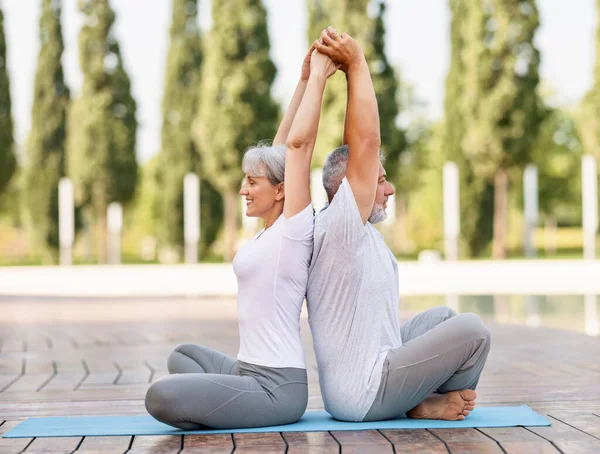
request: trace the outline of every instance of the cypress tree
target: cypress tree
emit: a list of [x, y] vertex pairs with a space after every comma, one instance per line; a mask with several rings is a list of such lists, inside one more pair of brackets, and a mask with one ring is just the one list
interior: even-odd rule
[[224, 227], [225, 259], [232, 260], [237, 236], [239, 196], [238, 192], [243, 175], [241, 164], [244, 151], [251, 144], [263, 139], [272, 139], [276, 132], [279, 107], [271, 96], [270, 89], [276, 74], [276, 68], [269, 55], [270, 44], [267, 29], [267, 17], [265, 9], [260, 0], [233, 0], [225, 2], [212, 2], [213, 27], [208, 35], [201, 87], [200, 106], [194, 128], [196, 143], [201, 153], [203, 174], [223, 196], [225, 203], [225, 223]]
[[[323, 29], [329, 25], [333, 26], [339, 33], [346, 32], [356, 39], [361, 46], [369, 64], [373, 59], [373, 40], [375, 33], [375, 21], [367, 16], [368, 0], [344, 0], [340, 1], [328, 0], [309, 0], [307, 4], [309, 13], [308, 42], [310, 43], [319, 38]], [[313, 165], [320, 168], [331, 150], [341, 145], [347, 100], [347, 85], [344, 75], [338, 72], [328, 80], [327, 86], [323, 96], [322, 111], [318, 136], [313, 157]]]
[[[492, 238], [493, 228], [493, 186], [484, 179], [477, 178], [472, 167], [466, 158], [463, 146], [466, 130], [466, 119], [461, 104], [464, 98], [464, 91], [465, 65], [463, 60], [465, 45], [464, 27], [470, 2], [466, 0], [450, 0], [449, 4], [452, 16], [450, 30], [451, 49], [450, 64], [446, 79], [445, 104], [445, 117], [442, 136], [442, 150], [445, 156], [445, 160], [455, 162], [459, 169], [461, 228], [461, 243], [468, 257], [479, 255]], [[442, 168], [437, 171], [441, 174]]]
[[0, 194], [5, 191], [17, 168], [17, 163], [14, 149], [13, 124], [9, 77], [7, 67], [6, 44], [4, 29], [4, 17], [3, 12], [0, 8]]
[[111, 202], [128, 203], [134, 197], [138, 173], [135, 151], [137, 125], [136, 116], [136, 104], [131, 94], [130, 80], [125, 70], [118, 42], [112, 31], [116, 15], [107, 0], [79, 0], [79, 9], [84, 15], [84, 23], [79, 36], [79, 59], [83, 75], [82, 95], [74, 102], [69, 116], [68, 133], [67, 173], [73, 179], [78, 204], [91, 208], [91, 216], [99, 230], [98, 254], [102, 262], [106, 256], [106, 209]]
[[370, 59], [370, 68], [378, 105], [382, 147], [386, 156], [386, 163], [387, 179], [393, 183], [398, 191], [410, 189], [403, 185], [403, 180], [400, 176], [400, 156], [406, 149], [407, 143], [404, 131], [400, 130], [396, 124], [396, 119], [399, 113], [398, 95], [399, 89], [399, 83], [397, 75], [394, 69], [390, 64], [385, 53], [385, 26], [384, 21], [386, 4], [381, 1], [374, 26], [374, 31], [372, 37], [372, 55]]
[[[160, 160], [156, 176], [161, 191], [157, 192], [156, 207], [156, 222], [158, 226], [158, 235], [161, 245], [176, 249], [181, 253], [184, 241], [183, 234], [183, 180], [186, 173], [190, 172], [199, 173], [200, 155], [192, 139], [191, 125], [198, 107], [198, 89], [202, 60], [201, 38], [197, 22], [197, 0], [172, 0], [172, 21], [170, 31], [170, 46], [166, 64], [165, 85], [162, 105], [163, 115]], [[222, 222], [222, 199], [218, 193], [205, 179], [201, 179], [201, 251], [205, 252], [215, 238], [218, 229]]]
[[473, 168], [477, 179], [484, 179], [494, 184], [493, 258], [504, 258], [506, 249], [509, 174], [512, 170], [521, 169], [530, 161], [531, 145], [537, 135], [537, 130], [543, 115], [543, 109], [536, 91], [539, 81], [539, 53], [532, 42], [539, 23], [538, 11], [534, 0], [485, 0], [481, 2], [470, 2], [465, 27], [465, 50], [464, 105], [465, 122], [469, 125], [463, 143], [465, 155]]
[[[600, 26], [596, 27], [596, 50], [593, 80], [593, 85], [584, 98], [582, 102], [582, 113], [580, 121], [580, 130], [585, 152], [594, 155], [600, 162]], [[596, 13], [598, 18], [600, 18], [600, 0], [596, 0], [597, 9]]]
[[69, 89], [65, 84], [61, 60], [64, 49], [61, 24], [61, 2], [54, 0], [42, 0], [39, 28], [40, 49], [34, 87], [31, 128], [27, 146], [28, 161], [25, 177], [27, 207], [37, 245], [46, 252], [46, 257], [52, 261], [57, 260], [58, 238], [58, 181], [65, 173], [65, 148], [67, 115], [70, 99]]

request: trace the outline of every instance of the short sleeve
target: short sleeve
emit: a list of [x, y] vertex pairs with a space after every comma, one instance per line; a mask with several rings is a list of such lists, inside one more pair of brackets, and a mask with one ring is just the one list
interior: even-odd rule
[[309, 204], [306, 208], [288, 219], [283, 214], [283, 220], [284, 226], [283, 235], [289, 239], [301, 241], [308, 240], [312, 240], [314, 232], [314, 210], [312, 204]]
[[367, 234], [366, 227], [363, 223], [360, 214], [352, 189], [346, 178], [344, 178], [332, 201], [327, 209], [327, 216], [326, 235], [334, 238], [338, 241], [342, 243], [344, 247], [353, 250], [359, 247]]

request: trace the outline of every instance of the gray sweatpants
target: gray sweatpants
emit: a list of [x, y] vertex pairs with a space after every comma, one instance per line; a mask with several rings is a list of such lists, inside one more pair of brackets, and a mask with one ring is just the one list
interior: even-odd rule
[[449, 307], [437, 307], [417, 315], [401, 326], [401, 333], [403, 345], [388, 352], [383, 368], [380, 386], [374, 402], [364, 419], [365, 421], [384, 420], [401, 416], [419, 404], [433, 393], [445, 393], [450, 391], [466, 389], [475, 389], [486, 361], [490, 346], [490, 331], [476, 314], [468, 313], [458, 315]]
[[145, 403], [147, 411], [157, 420], [175, 427], [187, 430], [210, 428], [222, 429], [266, 426], [292, 423], [300, 419], [306, 409], [308, 400], [307, 370], [299, 368], [274, 368], [255, 365], [239, 361], [211, 349], [193, 344], [186, 344], [178, 347], [172, 352], [168, 360], [168, 368], [171, 375], [163, 377], [151, 385], [146, 395]]

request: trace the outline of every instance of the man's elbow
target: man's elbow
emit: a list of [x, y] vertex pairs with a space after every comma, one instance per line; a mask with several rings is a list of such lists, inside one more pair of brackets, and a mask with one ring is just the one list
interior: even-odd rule
[[378, 154], [381, 147], [381, 140], [379, 132], [371, 134], [365, 136], [361, 142], [362, 142], [364, 149], [372, 150]]

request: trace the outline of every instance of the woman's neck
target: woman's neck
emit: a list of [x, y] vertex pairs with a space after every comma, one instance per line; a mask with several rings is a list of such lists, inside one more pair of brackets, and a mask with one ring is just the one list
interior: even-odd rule
[[265, 230], [271, 227], [281, 215], [283, 212], [283, 202], [276, 202], [272, 209], [264, 216], [262, 218], [265, 223]]

